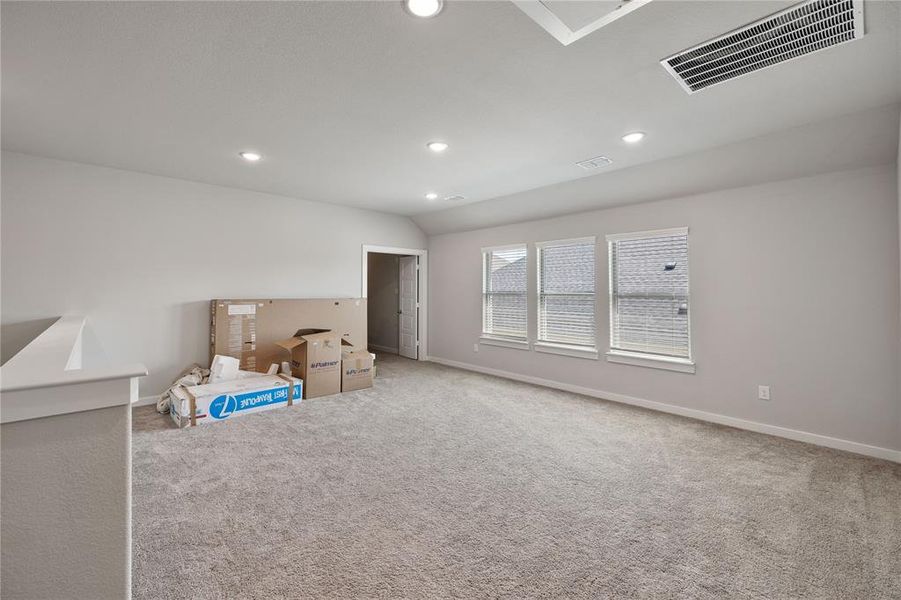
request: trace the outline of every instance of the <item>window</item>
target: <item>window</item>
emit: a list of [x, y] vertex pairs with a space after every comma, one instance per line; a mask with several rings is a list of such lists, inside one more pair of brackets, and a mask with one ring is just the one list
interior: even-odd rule
[[538, 255], [538, 345], [547, 344], [567, 346], [590, 351], [596, 357], [595, 344], [596, 332], [595, 309], [595, 248], [596, 242], [594, 237], [571, 240], [537, 243]]
[[521, 245], [483, 249], [483, 337], [506, 339], [523, 344], [527, 344], [527, 250], [525, 244]]
[[688, 244], [688, 228], [667, 230], [608, 236], [610, 268], [610, 320], [611, 332], [609, 361], [660, 367], [647, 361], [667, 362], [675, 370], [694, 372], [690, 347]]

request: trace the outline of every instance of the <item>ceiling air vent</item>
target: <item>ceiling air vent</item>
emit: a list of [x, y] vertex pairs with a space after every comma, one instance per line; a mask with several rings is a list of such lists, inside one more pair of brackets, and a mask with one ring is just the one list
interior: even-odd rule
[[863, 37], [864, 33], [863, 14], [863, 0], [809, 0], [729, 33], [678, 53], [661, 61], [665, 69], [691, 94], [720, 83], [814, 52]]
[[612, 163], [611, 159], [605, 156], [599, 156], [597, 157], [578, 162], [576, 165], [586, 170], [593, 170], [601, 167], [606, 166]]
[[452, 202], [456, 202], [461, 201], [465, 199], [465, 197], [461, 195], [453, 195], [445, 198], [444, 199], [445, 201]]

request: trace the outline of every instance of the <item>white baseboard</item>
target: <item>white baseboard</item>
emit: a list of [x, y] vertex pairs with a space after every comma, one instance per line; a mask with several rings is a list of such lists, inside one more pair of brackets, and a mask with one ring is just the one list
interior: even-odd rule
[[644, 399], [526, 375], [430, 356], [428, 360], [443, 365], [574, 393], [700, 420], [831, 448], [901, 463], [901, 451], [851, 441], [808, 432], [781, 427]]
[[151, 405], [155, 405], [161, 396], [157, 395], [154, 395], [152, 396], [144, 396], [140, 397], [137, 401], [132, 404], [132, 407], [144, 406]]
[[383, 352], [396, 354], [400, 353], [398, 347], [390, 347], [373, 344], [368, 344], [368, 349]]

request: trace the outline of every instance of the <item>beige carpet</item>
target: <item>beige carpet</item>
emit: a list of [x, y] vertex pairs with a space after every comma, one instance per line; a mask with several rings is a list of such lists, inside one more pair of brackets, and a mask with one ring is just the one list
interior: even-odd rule
[[138, 599], [291, 598], [797, 598], [876, 599], [901, 598], [901, 465], [885, 462], [439, 366], [381, 356], [377, 387], [189, 430], [175, 430], [150, 407], [136, 409], [134, 445], [134, 594]]

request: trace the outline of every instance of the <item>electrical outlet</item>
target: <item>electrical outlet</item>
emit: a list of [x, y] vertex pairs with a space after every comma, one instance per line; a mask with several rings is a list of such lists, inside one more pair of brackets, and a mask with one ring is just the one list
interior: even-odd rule
[[479, 345], [478, 343], [474, 343], [473, 346], [473, 352], [478, 353], [479, 351]]
[[758, 387], [758, 399], [761, 400], [768, 401], [771, 399], [770, 394], [770, 386], [760, 385]]

